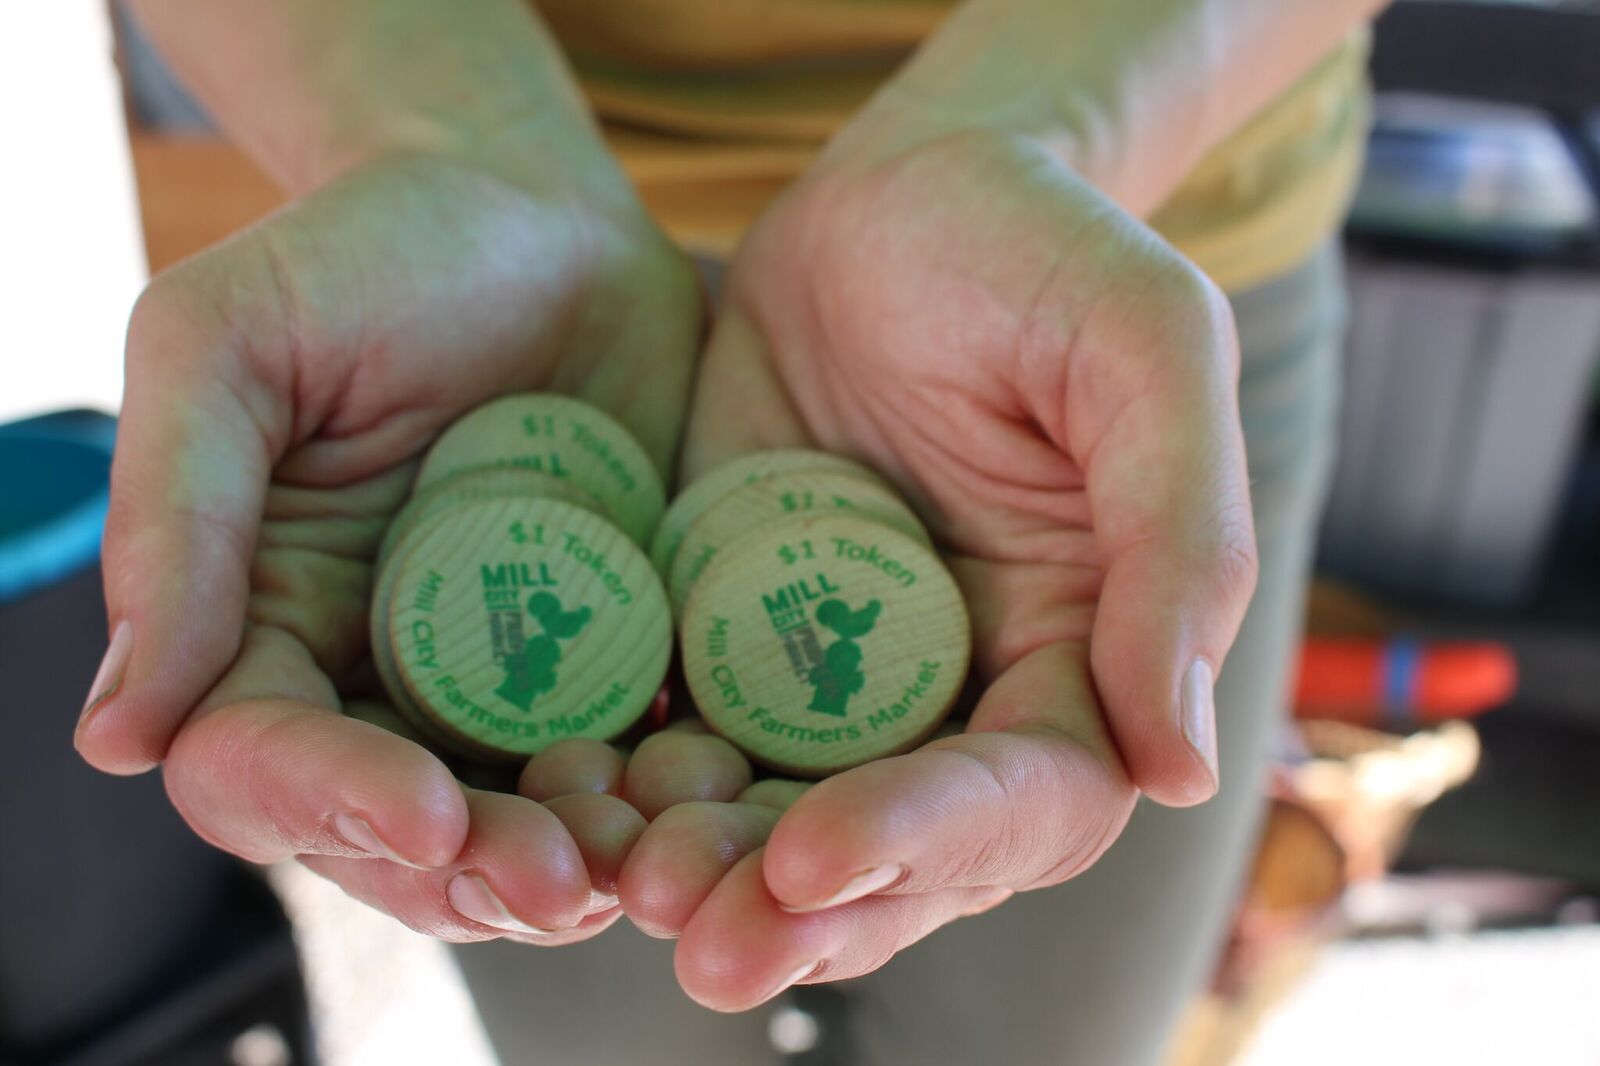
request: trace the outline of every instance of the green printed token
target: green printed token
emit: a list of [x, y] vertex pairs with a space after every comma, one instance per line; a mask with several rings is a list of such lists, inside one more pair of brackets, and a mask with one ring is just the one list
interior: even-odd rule
[[652, 562], [663, 576], [670, 574], [674, 559], [684, 539], [697, 521], [723, 497], [742, 486], [785, 472], [816, 470], [850, 474], [882, 484], [882, 479], [865, 466], [845, 457], [825, 452], [800, 449], [755, 451], [707, 471], [683, 489], [666, 510], [650, 546]]
[[610, 740], [632, 725], [655, 697], [667, 669], [671, 643], [669, 610], [660, 582], [644, 554], [617, 528], [593, 512], [558, 500], [505, 497], [456, 503], [418, 526], [398, 543], [388, 568], [394, 572], [384, 634], [406, 702], [458, 751], [479, 758], [521, 760], [568, 736]]
[[959, 589], [937, 556], [916, 538], [860, 516], [828, 514], [786, 519], [749, 534], [719, 554], [703, 574], [689, 599], [682, 628], [683, 663], [687, 683], [707, 724], [759, 763], [799, 777], [819, 777], [913, 748], [936, 730], [961, 691], [971, 656], [970, 624]]
[[612, 520], [640, 546], [648, 543], [665, 507], [665, 492], [657, 470], [637, 441], [615, 419], [576, 399], [547, 393], [527, 393], [500, 398], [473, 410], [446, 429], [425, 457], [415, 485], [418, 493], [449, 475], [475, 468], [517, 466], [574, 482], [598, 500]]
[[931, 546], [931, 541], [915, 514], [899, 497], [875, 479], [869, 480], [854, 473], [820, 470], [797, 470], [769, 476], [733, 490], [712, 505], [690, 529], [676, 553], [669, 574], [668, 589], [675, 616], [680, 618], [693, 586], [720, 551], [738, 542], [744, 535], [774, 521], [807, 513], [847, 512], [888, 525]]
[[478, 468], [446, 477], [424, 489], [405, 504], [391, 522], [379, 547], [369, 622], [373, 665], [398, 711], [434, 745], [477, 757], [494, 756], [493, 749], [471, 748], [445, 734], [414, 704], [402, 683], [388, 638], [389, 609], [398, 569], [389, 565], [397, 549], [419, 528], [459, 503], [492, 498], [556, 499], [599, 512], [599, 506], [592, 496], [569, 481], [521, 467]]

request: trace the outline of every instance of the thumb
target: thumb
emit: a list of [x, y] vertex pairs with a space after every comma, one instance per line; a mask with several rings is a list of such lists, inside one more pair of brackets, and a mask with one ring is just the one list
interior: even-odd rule
[[[139, 301], [130, 323], [124, 400], [111, 479], [111, 500], [103, 546], [103, 572], [111, 640], [78, 724], [74, 744], [85, 759], [104, 772], [140, 773], [161, 762], [178, 727], [232, 660], [240, 644], [248, 594], [249, 571], [271, 464], [288, 426], [287, 407], [251, 371], [260, 354], [247, 350], [244, 337], [282, 335], [281, 321], [263, 333], [250, 327], [257, 310], [208, 291], [202, 260], [154, 282]], [[275, 292], [270, 282], [251, 290], [239, 271], [221, 271], [230, 278], [229, 292]]]

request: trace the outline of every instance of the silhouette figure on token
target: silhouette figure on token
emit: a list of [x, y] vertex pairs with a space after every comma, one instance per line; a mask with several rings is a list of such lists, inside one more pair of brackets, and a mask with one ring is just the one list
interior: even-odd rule
[[527, 604], [528, 613], [539, 623], [544, 632], [525, 640], [519, 653], [506, 659], [507, 676], [496, 692], [500, 697], [523, 711], [529, 710], [536, 698], [554, 689], [557, 683], [556, 668], [563, 658], [559, 641], [573, 639], [591, 620], [591, 609], [585, 605], [574, 611], [564, 611], [558, 597], [547, 591], [540, 591], [531, 596]]
[[842, 600], [829, 599], [817, 606], [815, 620], [840, 638], [823, 650], [821, 663], [811, 669], [807, 680], [814, 688], [814, 695], [807, 709], [834, 716], [845, 717], [848, 700], [864, 686], [865, 676], [860, 667], [864, 655], [856, 639], [872, 632], [881, 610], [881, 602], [872, 599], [862, 610], [852, 612]]

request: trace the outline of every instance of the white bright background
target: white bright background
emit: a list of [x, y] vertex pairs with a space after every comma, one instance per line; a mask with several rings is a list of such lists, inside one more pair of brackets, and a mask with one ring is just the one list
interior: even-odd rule
[[122, 339], [129, 311], [146, 274], [135, 189], [105, 0], [48, 0], [8, 10], [5, 33], [0, 34], [0, 307], [0, 422], [56, 408], [83, 406], [114, 412], [120, 399]]
[[1237, 1066], [1418, 1066], [1447, 1063], [1456, 1066], [1595, 1066], [1600, 1060], [1600, 926], [1589, 925], [1416, 939], [1354, 942], [1330, 946], [1305, 982], [1268, 1018]]

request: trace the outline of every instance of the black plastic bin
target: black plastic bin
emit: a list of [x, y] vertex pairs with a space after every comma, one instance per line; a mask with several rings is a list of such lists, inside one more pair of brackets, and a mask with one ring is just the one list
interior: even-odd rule
[[172, 811], [157, 774], [115, 779], [88, 768], [70, 747], [74, 723], [107, 639], [97, 559], [114, 422], [103, 415], [75, 411], [0, 427], [0, 718], [6, 730], [0, 753], [0, 1052], [4, 1065], [209, 1066], [240, 1061], [238, 1039], [245, 1031], [260, 1063], [262, 1048], [281, 1047], [275, 1066], [309, 1062], [305, 1001], [290, 930], [277, 901], [256, 873], [198, 840]]

